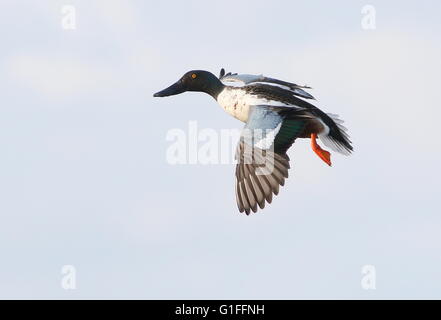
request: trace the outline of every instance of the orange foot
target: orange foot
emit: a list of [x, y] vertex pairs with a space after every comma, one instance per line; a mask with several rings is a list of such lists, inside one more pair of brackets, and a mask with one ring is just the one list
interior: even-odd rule
[[320, 158], [321, 159], [330, 166], [331, 166], [331, 154], [327, 151], [322, 149], [317, 143], [316, 138], [317, 140], [317, 135], [316, 133], [312, 133], [311, 136], [311, 146], [313, 150]]

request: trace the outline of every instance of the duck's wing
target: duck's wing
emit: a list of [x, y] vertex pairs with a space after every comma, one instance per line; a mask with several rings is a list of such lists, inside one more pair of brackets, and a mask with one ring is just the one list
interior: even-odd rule
[[273, 194], [277, 195], [279, 191], [279, 186], [283, 186], [286, 178], [288, 178], [288, 171], [290, 167], [289, 158], [286, 153], [297, 137], [301, 135], [305, 127], [306, 120], [299, 116], [298, 118], [294, 111], [289, 115], [285, 115], [281, 114], [276, 110], [269, 106], [255, 106], [250, 112], [249, 118], [242, 132], [236, 153], [236, 199], [239, 211], [248, 214], [252, 211], [256, 213], [258, 205], [262, 210], [265, 205], [265, 201], [271, 204]]
[[303, 89], [312, 89], [311, 87], [298, 85], [294, 83], [284, 81], [268, 77], [261, 75], [241, 74], [233, 73], [225, 73], [225, 69], [221, 69], [220, 73], [219, 78], [224, 84], [235, 84], [241, 86], [252, 84], [260, 83], [277, 86], [289, 91], [291, 91], [295, 95], [307, 99], [315, 99], [314, 97]]

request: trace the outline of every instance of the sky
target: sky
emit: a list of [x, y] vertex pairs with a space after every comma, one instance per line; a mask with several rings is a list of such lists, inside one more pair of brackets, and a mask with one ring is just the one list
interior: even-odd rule
[[[441, 261], [440, 150], [439, 127], [441, 91], [440, 1], [215, 1], [56, 1], [2, 0], [0, 4], [0, 83], [2, 90], [0, 126], [0, 299], [314, 299], [441, 299]], [[319, 109], [341, 115], [354, 143], [355, 152], [349, 158], [333, 153], [333, 167], [328, 167], [311, 151], [308, 140], [298, 140], [289, 151], [291, 166], [289, 179], [271, 205], [249, 216], [238, 213], [234, 192], [234, 164], [170, 164], [165, 154], [172, 143], [165, 138], [171, 130], [188, 131], [190, 121], [196, 121], [199, 129], [238, 130], [244, 125], [224, 112], [211, 97], [197, 92], [159, 99], [151, 95], [179, 79], [187, 70], [204, 69], [217, 74], [222, 67], [231, 72], [259, 74], [311, 86]], [[369, 4], [375, 11], [375, 29], [364, 29], [362, 8]], [[66, 4], [75, 10], [74, 30], [66, 19]], [[365, 287], [366, 276], [375, 285]]]

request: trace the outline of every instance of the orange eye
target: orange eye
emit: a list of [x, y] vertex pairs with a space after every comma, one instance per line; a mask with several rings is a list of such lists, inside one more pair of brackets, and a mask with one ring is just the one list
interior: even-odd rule
[[196, 74], [192, 74], [191, 77], [193, 79], [194, 79], [198, 76]]

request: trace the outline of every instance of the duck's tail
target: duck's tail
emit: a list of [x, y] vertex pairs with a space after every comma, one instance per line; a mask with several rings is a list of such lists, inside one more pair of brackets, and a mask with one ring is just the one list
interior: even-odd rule
[[325, 121], [329, 128], [329, 132], [318, 135], [323, 144], [334, 151], [338, 152], [345, 155], [349, 155], [353, 150], [352, 143], [347, 132], [347, 128], [343, 126], [343, 121], [337, 114], [327, 113], [327, 116], [333, 121]]

